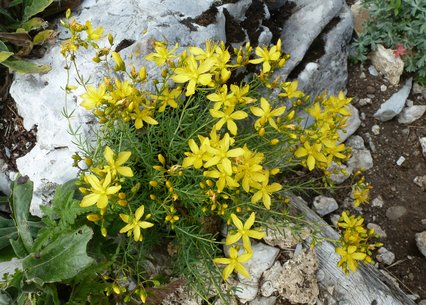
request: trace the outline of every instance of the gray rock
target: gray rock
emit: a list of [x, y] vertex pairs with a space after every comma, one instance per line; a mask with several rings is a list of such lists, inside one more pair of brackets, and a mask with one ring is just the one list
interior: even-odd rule
[[0, 159], [0, 192], [1, 192], [6, 195], [9, 196], [11, 191], [10, 186], [10, 180], [8, 175], [6, 172], [7, 165], [6, 165], [2, 159]]
[[412, 90], [413, 94], [418, 94], [422, 95], [423, 98], [426, 98], [426, 86], [423, 86], [416, 82], [413, 85], [413, 86]]
[[378, 255], [376, 255], [376, 257], [377, 261], [382, 262], [387, 265], [392, 265], [392, 264], [395, 260], [395, 254], [384, 247], [380, 247], [378, 251]]
[[320, 195], [314, 198], [313, 205], [314, 209], [320, 216], [324, 216], [338, 209], [338, 205], [335, 199], [333, 198]]
[[385, 85], [381, 85], [380, 88], [381, 91], [384, 92], [387, 90], [387, 86]]
[[267, 297], [257, 296], [253, 301], [249, 302], [249, 305], [275, 305], [277, 300], [277, 297], [275, 296]]
[[337, 226], [338, 221], [339, 221], [341, 216], [338, 214], [332, 214], [330, 217], [330, 219], [331, 223], [335, 226]]
[[356, 171], [360, 169], [364, 169], [367, 170], [373, 167], [373, 159], [370, 151], [366, 149], [360, 149], [362, 150], [354, 149], [353, 148], [351, 158], [347, 161], [348, 167], [352, 169], [352, 171]]
[[258, 285], [253, 285], [239, 282], [236, 286], [236, 290], [235, 294], [240, 301], [240, 302], [245, 303], [246, 303], [255, 299], [258, 293], [259, 289]]
[[426, 305], [426, 298], [425, 300], [421, 300], [418, 304], [419, 305]]
[[426, 231], [422, 231], [424, 232], [418, 233], [415, 236], [416, 244], [421, 253], [426, 257]]
[[338, 133], [340, 137], [340, 143], [343, 143], [348, 138], [355, 133], [356, 130], [360, 127], [361, 123], [361, 121], [359, 117], [359, 110], [352, 105], [350, 104], [347, 106], [349, 107], [351, 112], [351, 116], [347, 119], [346, 123], [346, 127], [342, 130], [338, 130]]
[[[311, 65], [306, 67], [298, 77], [300, 89], [313, 97], [320, 95], [325, 89], [328, 95], [336, 95], [340, 91], [345, 89], [347, 80], [347, 68], [348, 46], [352, 36], [353, 27], [352, 22], [352, 16], [348, 7], [345, 4], [338, 15], [339, 21], [330, 31], [322, 36], [325, 45], [324, 49], [325, 53], [320, 59], [315, 62], [316, 67]], [[338, 3], [342, 1], [332, 1], [328, 0], [322, 1], [313, 0], [311, 4], [318, 2], [322, 6], [328, 6], [331, 2]], [[287, 44], [283, 40], [283, 48]], [[292, 65], [287, 62], [284, 71], [288, 65]], [[287, 22], [285, 23], [284, 28], [285, 30]], [[291, 52], [292, 58], [295, 56]], [[318, 11], [318, 8], [313, 9]], [[304, 8], [307, 9], [309, 5]], [[298, 2], [303, 2], [299, 0]]]
[[359, 100], [358, 105], [362, 107], [363, 106], [365, 106], [372, 103], [372, 102], [371, 98], [366, 97], [368, 98], [363, 98]]
[[371, 129], [372, 133], [375, 135], [379, 135], [380, 133], [380, 126], [378, 125], [373, 125]]
[[420, 187], [424, 192], [426, 189], [426, 175], [422, 176], [416, 176], [413, 180], [414, 183]]
[[380, 109], [373, 116], [381, 121], [387, 121], [391, 119], [397, 115], [401, 112], [406, 102], [406, 100], [411, 90], [412, 84], [412, 78], [409, 78], [406, 82], [402, 88], [397, 92], [392, 95], [385, 103], [381, 104]]
[[426, 157], [426, 137], [423, 137], [419, 138], [419, 141], [421, 145], [422, 151], [423, 156]]
[[383, 75], [391, 84], [396, 85], [399, 83], [400, 77], [402, 75], [404, 67], [404, 63], [400, 57], [394, 58], [393, 50], [384, 48], [383, 45], [379, 44], [376, 51], [372, 52], [369, 56], [372, 63], [379, 73]]
[[337, 185], [341, 184], [349, 178], [352, 173], [352, 169], [343, 164], [338, 164], [333, 161], [327, 171], [332, 174], [328, 178], [336, 185]]
[[409, 107], [405, 107], [402, 111], [398, 116], [398, 122], [401, 124], [410, 124], [422, 117], [426, 110], [426, 105], [416, 105]]
[[367, 226], [368, 229], [373, 229], [375, 233], [376, 234], [381, 238], [387, 238], [387, 235], [385, 231], [378, 225], [374, 223], [371, 223], [367, 224]]
[[369, 74], [376, 77], [376, 76], [380, 75], [379, 74], [375, 67], [371, 65], [371, 66], [368, 67]]
[[290, 73], [304, 57], [306, 52], [314, 40], [331, 20], [339, 13], [343, 5], [343, 0], [314, 0], [310, 1], [300, 0], [296, 0], [292, 1], [296, 6], [293, 13], [285, 23], [281, 35], [283, 50], [287, 53], [291, 54], [291, 58], [287, 62], [282, 72], [280, 72], [285, 80]]
[[390, 220], [396, 220], [400, 218], [406, 214], [407, 212], [406, 208], [402, 206], [394, 206], [389, 208], [388, 208], [386, 212], [386, 217]]
[[379, 196], [373, 199], [372, 202], [372, 206], [374, 207], [378, 207], [380, 208], [384, 206], [384, 201], [381, 195], [379, 195]]

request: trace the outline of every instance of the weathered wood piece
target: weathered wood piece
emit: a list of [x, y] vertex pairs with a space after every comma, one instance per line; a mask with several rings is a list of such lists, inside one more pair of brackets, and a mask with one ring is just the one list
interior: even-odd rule
[[[360, 264], [359, 269], [355, 272], [347, 276], [337, 267], [337, 263], [340, 257], [335, 251], [335, 247], [333, 243], [325, 240], [324, 242], [316, 246], [316, 251], [319, 261], [319, 269], [324, 272], [326, 281], [334, 286], [339, 295], [344, 299], [350, 302], [351, 305], [415, 305], [415, 302], [408, 298], [406, 294], [381, 272], [372, 265]], [[308, 207], [305, 201], [299, 197], [292, 196], [290, 206], [305, 215], [304, 219], [312, 223], [312, 229], [316, 229], [321, 228], [319, 234], [327, 239], [338, 240], [340, 235], [333, 229], [320, 217]], [[320, 281], [319, 285], [326, 289], [324, 281]]]

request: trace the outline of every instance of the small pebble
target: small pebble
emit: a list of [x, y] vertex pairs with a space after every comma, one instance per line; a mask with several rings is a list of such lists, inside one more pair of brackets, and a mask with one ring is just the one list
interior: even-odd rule
[[414, 106], [414, 102], [410, 99], [407, 99], [406, 104], [407, 107], [411, 107]]
[[397, 165], [400, 166], [404, 163], [406, 159], [404, 158], [406, 157], [401, 156], [400, 157], [396, 162]]
[[366, 114], [362, 112], [360, 115], [360, 119], [363, 120], [367, 119], [366, 118]]
[[362, 72], [359, 77], [362, 79], [365, 79], [366, 78], [366, 74], [363, 72]]
[[366, 89], [367, 93], [372, 94], [374, 94], [376, 91], [374, 87], [372, 86], [367, 86]]
[[375, 67], [372, 65], [368, 67], [369, 74], [373, 76], [378, 76], [379, 74]]
[[386, 232], [378, 225], [374, 223], [371, 223], [367, 224], [367, 226], [368, 229], [373, 229], [376, 234], [381, 238], [386, 238], [387, 236]]
[[378, 125], [373, 125], [371, 130], [374, 135], [379, 135], [380, 133], [380, 126]]
[[407, 209], [405, 207], [401, 206], [395, 206], [388, 208], [386, 212], [386, 217], [390, 220], [396, 220], [400, 218], [406, 214], [407, 213]]
[[387, 86], [385, 85], [381, 85], [380, 89], [383, 93], [384, 92], [387, 90]]
[[360, 106], [364, 106], [372, 103], [372, 102], [371, 98], [363, 98], [359, 100], [358, 105]]
[[374, 207], [378, 207], [380, 208], [384, 206], [384, 201], [381, 195], [379, 195], [379, 196], [372, 200], [372, 206]]

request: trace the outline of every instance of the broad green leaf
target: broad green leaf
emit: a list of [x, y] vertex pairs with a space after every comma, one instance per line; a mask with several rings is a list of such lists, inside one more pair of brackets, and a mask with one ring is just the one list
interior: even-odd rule
[[4, 61], [14, 54], [13, 52], [1, 51], [0, 52], [0, 63]]
[[18, 232], [15, 225], [14, 221], [11, 219], [7, 219], [0, 216], [0, 250], [10, 245], [9, 239], [16, 239], [18, 235]]
[[0, 291], [0, 305], [8, 305], [12, 304], [12, 299], [4, 292]]
[[25, 21], [32, 17], [33, 16], [45, 10], [53, 1], [54, 0], [32, 0], [29, 5], [25, 7], [24, 11], [23, 20]]
[[9, 241], [15, 253], [18, 258], [23, 258], [27, 256], [28, 254], [27, 250], [26, 250], [24, 245], [19, 235], [17, 240], [11, 239]]
[[0, 51], [8, 51], [8, 49], [6, 45], [0, 40]]
[[16, 226], [18, 233], [27, 252], [29, 253], [31, 250], [33, 242], [29, 226], [28, 221], [29, 210], [32, 198], [33, 187], [33, 183], [26, 177], [19, 176], [13, 183], [12, 188], [11, 204], [12, 215], [15, 221]]
[[53, 39], [56, 35], [56, 32], [53, 30], [46, 30], [39, 32], [33, 39], [33, 44], [36, 45], [40, 45], [48, 41]]
[[47, 24], [47, 21], [45, 21], [41, 18], [39, 17], [35, 17], [23, 23], [19, 26], [24, 29], [28, 32], [32, 30], [46, 28]]
[[43, 74], [48, 72], [51, 70], [51, 66], [47, 65], [38, 65], [27, 61], [15, 59], [7, 59], [6, 61], [2, 62], [3, 65], [7, 67], [12, 71], [14, 71], [21, 74], [38, 73], [42, 73]]
[[87, 255], [86, 247], [94, 232], [86, 225], [76, 230], [69, 232], [63, 232], [61, 235], [39, 252], [32, 253], [23, 260], [23, 266], [27, 280], [39, 283], [47, 283], [58, 282], [63, 280], [72, 278], [80, 272], [92, 264], [95, 260]]

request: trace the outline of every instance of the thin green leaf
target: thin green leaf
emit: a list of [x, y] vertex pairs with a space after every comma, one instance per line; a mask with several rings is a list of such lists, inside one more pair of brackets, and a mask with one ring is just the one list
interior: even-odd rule
[[8, 49], [6, 45], [0, 40], [0, 51], [8, 51]]
[[47, 65], [38, 65], [27, 61], [15, 59], [7, 59], [6, 61], [2, 62], [3, 65], [7, 67], [12, 71], [22, 74], [39, 73], [43, 74], [48, 72], [51, 70], [51, 66]]
[[23, 266], [27, 280], [39, 283], [49, 283], [56, 282], [71, 278], [75, 276], [94, 262], [92, 258], [87, 255], [86, 247], [94, 232], [87, 225], [76, 230], [69, 232], [64, 232], [55, 240], [38, 253], [32, 253], [23, 260]]
[[53, 30], [45, 30], [38, 33], [37, 34], [33, 39], [33, 44], [36, 45], [40, 45], [45, 43], [50, 40], [51, 40], [56, 36], [56, 32]]
[[24, 11], [23, 20], [25, 21], [37, 14], [44, 11], [53, 1], [54, 0], [33, 0], [29, 5], [25, 7]]

